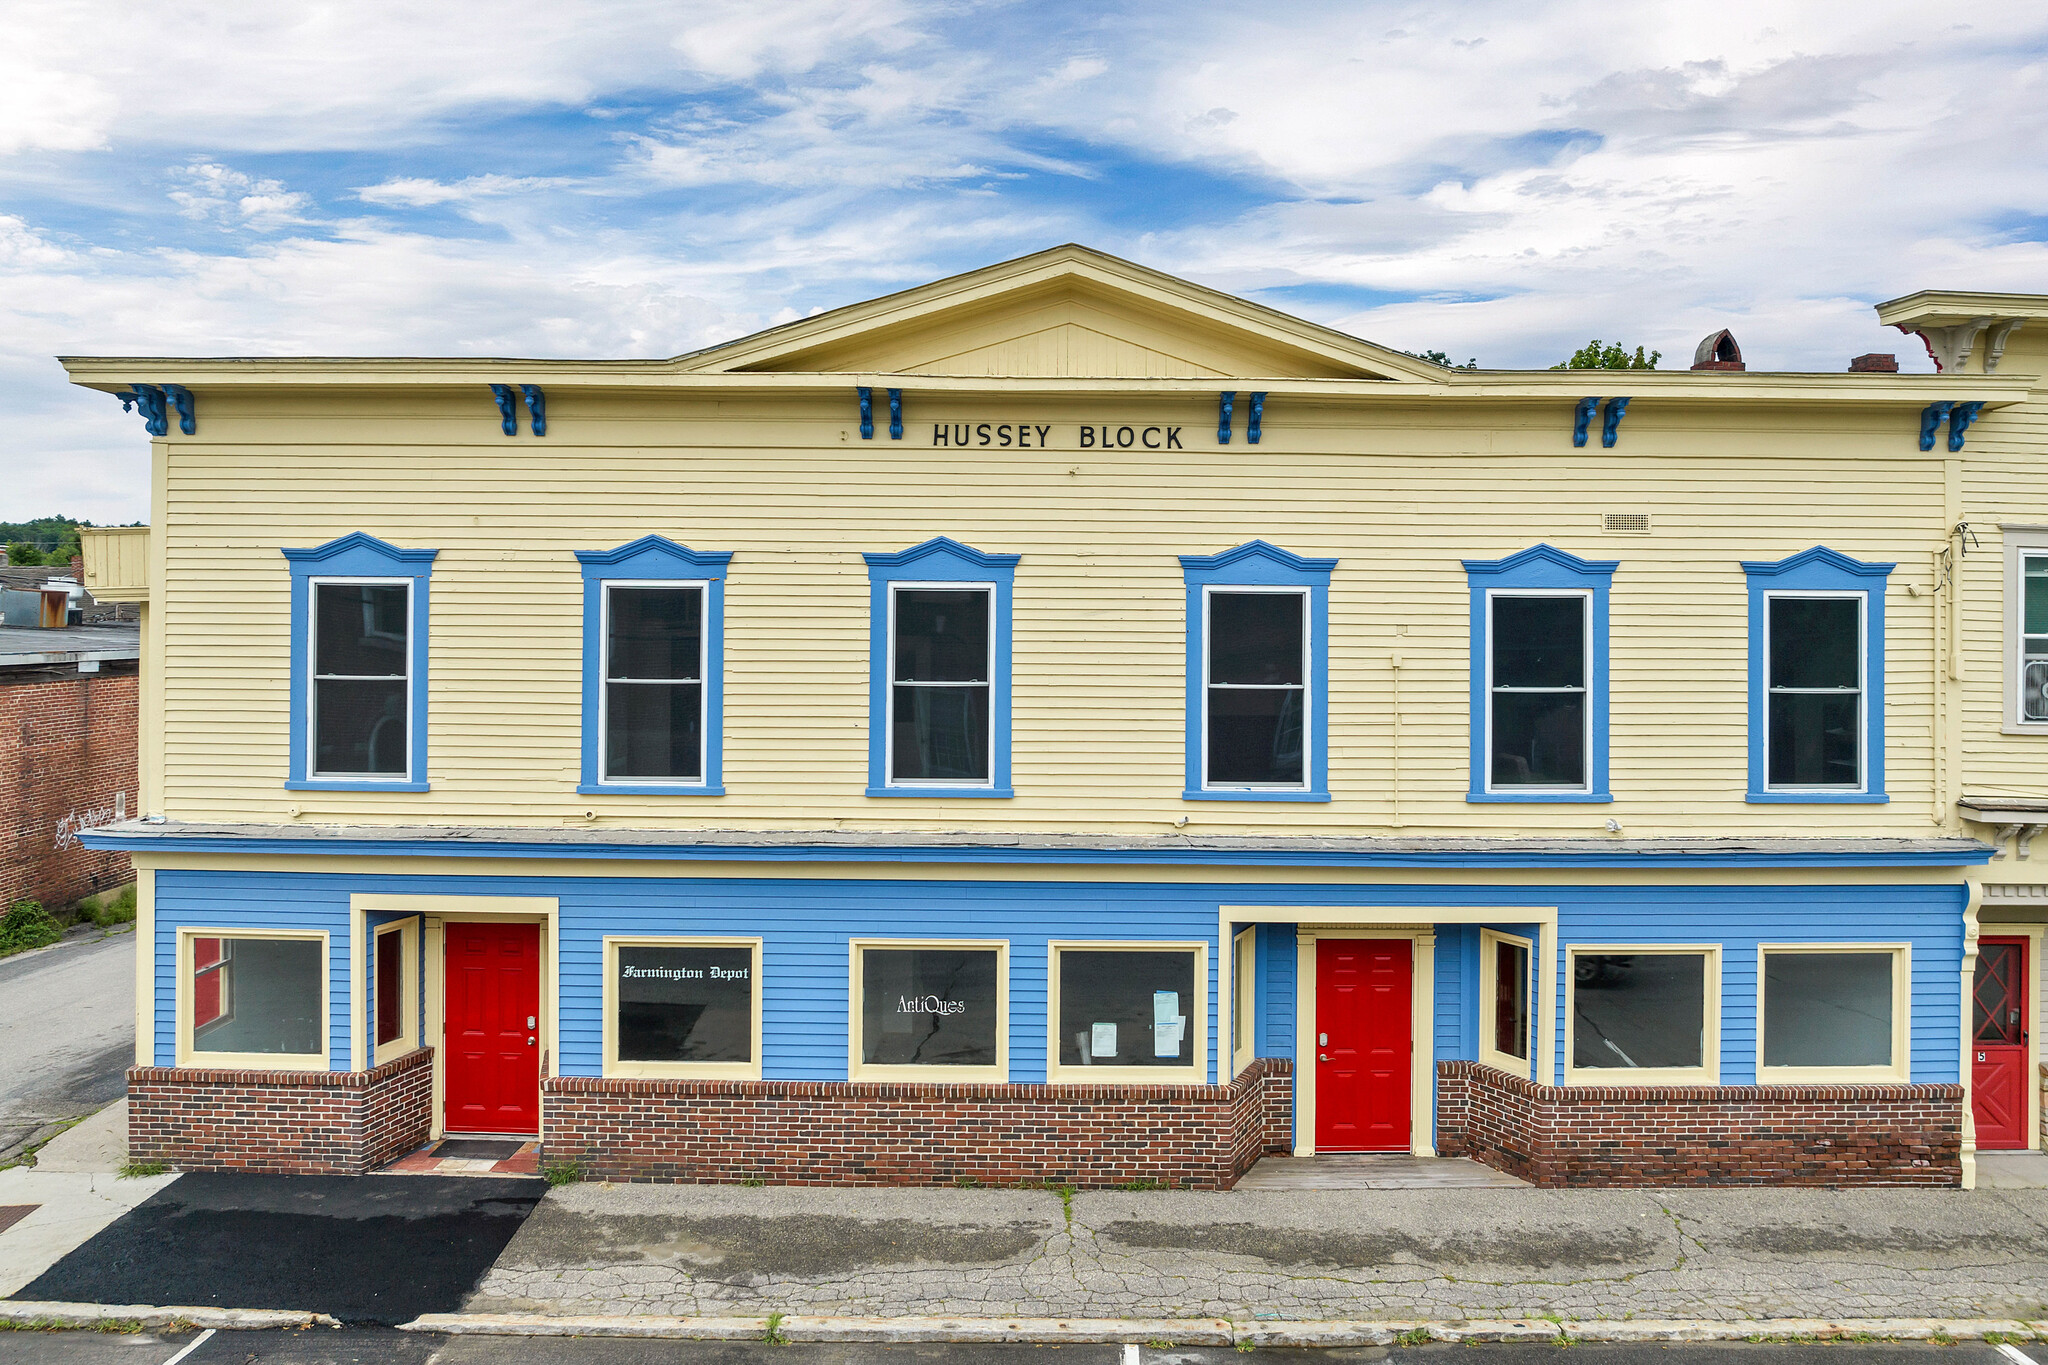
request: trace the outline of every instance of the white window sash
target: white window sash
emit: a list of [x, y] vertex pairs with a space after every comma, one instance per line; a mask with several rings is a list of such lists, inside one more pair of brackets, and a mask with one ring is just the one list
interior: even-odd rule
[[[708, 784], [708, 650], [710, 630], [711, 593], [709, 580], [682, 580], [600, 580], [598, 708], [598, 780], [601, 785], [626, 788], [649, 787], [704, 786]], [[696, 589], [700, 595], [700, 623], [696, 685], [699, 689], [698, 776], [616, 777], [609, 773], [609, 700], [611, 639], [609, 627], [612, 589]], [[692, 679], [618, 679], [630, 685], [688, 686]]]
[[[1202, 680], [1199, 730], [1201, 791], [1289, 792], [1311, 790], [1311, 776], [1315, 771], [1312, 681], [1313, 639], [1313, 597], [1309, 588], [1293, 585], [1216, 584], [1203, 585], [1201, 656]], [[1291, 783], [1267, 782], [1218, 783], [1210, 779], [1210, 695], [1218, 690], [1265, 691], [1299, 691], [1302, 695], [1302, 781]], [[1302, 599], [1301, 684], [1231, 684], [1211, 682], [1214, 637], [1210, 604], [1216, 593], [1291, 595]]]
[[[1790, 590], [1765, 593], [1765, 612], [1762, 634], [1764, 697], [1764, 734], [1762, 758], [1766, 792], [1858, 794], [1867, 791], [1869, 735], [1867, 700], [1867, 628], [1868, 594], [1860, 590]], [[1858, 781], [1854, 784], [1783, 784], [1770, 781], [1770, 742], [1772, 709], [1776, 696], [1855, 696], [1857, 703], [1855, 730]], [[1773, 604], [1779, 600], [1851, 600], [1857, 604], [1857, 636], [1855, 644], [1857, 667], [1857, 684], [1854, 690], [1838, 688], [1782, 688], [1771, 686], [1771, 647]]]
[[[993, 789], [996, 764], [994, 730], [997, 720], [994, 698], [998, 631], [997, 613], [999, 605], [997, 584], [987, 581], [903, 581], [889, 583], [887, 616], [884, 714], [876, 719], [883, 732], [884, 786], [918, 789], [955, 788], [964, 790]], [[985, 689], [989, 695], [988, 718], [984, 741], [990, 775], [983, 779], [932, 778], [898, 779], [894, 769], [894, 701], [898, 687]], [[987, 657], [985, 661], [986, 682], [924, 682], [897, 678], [897, 596], [902, 590], [981, 591], [987, 598]]]
[[[1486, 794], [1533, 795], [1562, 794], [1590, 794], [1594, 789], [1592, 682], [1594, 657], [1592, 591], [1587, 589], [1536, 589], [1490, 588], [1486, 590], [1484, 659], [1485, 672], [1482, 762]], [[1581, 784], [1495, 784], [1493, 777], [1494, 697], [1498, 694], [1530, 694], [1583, 695], [1588, 701], [1582, 708], [1581, 761], [1586, 777]], [[1494, 682], [1494, 603], [1497, 597], [1518, 598], [1579, 598], [1582, 603], [1582, 676], [1586, 681], [1578, 687], [1497, 687]]]
[[[309, 780], [408, 782], [413, 781], [415, 679], [410, 660], [415, 647], [415, 583], [410, 577], [309, 577], [306, 631], [306, 767]], [[318, 698], [322, 681], [369, 681], [388, 682], [402, 679], [405, 685], [403, 713], [406, 729], [404, 772], [337, 772], [318, 769]], [[405, 672], [398, 675], [353, 675], [325, 674], [318, 672], [320, 592], [326, 586], [348, 587], [375, 586], [401, 587], [405, 590], [406, 618], [404, 647], [401, 652]]]

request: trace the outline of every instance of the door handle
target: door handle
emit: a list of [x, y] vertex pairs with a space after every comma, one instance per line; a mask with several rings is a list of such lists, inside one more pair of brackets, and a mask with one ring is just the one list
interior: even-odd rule
[[1329, 1060], [1326, 1054], [1319, 1054], [1318, 1060], [1325, 1062]]
[[535, 1045], [535, 1038], [529, 1037], [526, 1041], [528, 1046], [531, 1047]]

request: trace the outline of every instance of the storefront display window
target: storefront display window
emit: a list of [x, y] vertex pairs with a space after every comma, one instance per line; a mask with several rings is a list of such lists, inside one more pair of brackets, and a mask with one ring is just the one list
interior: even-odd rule
[[1582, 1081], [1611, 1084], [1622, 1074], [1632, 1083], [1648, 1080], [1716, 1081], [1718, 1065], [1718, 959], [1711, 949], [1617, 948], [1571, 952], [1570, 1065]]
[[760, 1039], [759, 940], [612, 939], [606, 943], [606, 1074], [758, 1077]]
[[1904, 1021], [1905, 947], [1888, 946], [1811, 948], [1802, 945], [1762, 948], [1760, 1078], [1799, 1080], [1828, 1077], [1903, 1080], [1903, 1041], [1899, 1027]]
[[855, 943], [855, 1038], [851, 1069], [856, 1078], [887, 1078], [895, 1073], [930, 1078], [1001, 1079], [1006, 1071], [1006, 945], [991, 943], [889, 943]]
[[1190, 945], [1133, 946], [1057, 945], [1053, 948], [1056, 985], [1055, 1055], [1059, 1074], [1066, 1079], [1088, 1079], [1091, 1072], [1132, 1070], [1155, 1073], [1201, 1071], [1207, 1062], [1200, 1043], [1207, 985], [1203, 949]]
[[198, 1064], [216, 1064], [235, 1057], [324, 1058], [325, 939], [310, 937], [269, 937], [207, 934], [188, 937], [188, 1049]]

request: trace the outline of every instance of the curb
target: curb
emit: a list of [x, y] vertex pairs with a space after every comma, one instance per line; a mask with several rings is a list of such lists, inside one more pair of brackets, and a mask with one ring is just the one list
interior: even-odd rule
[[789, 1342], [1008, 1343], [1169, 1343], [1175, 1346], [1232, 1345], [1279, 1347], [1383, 1346], [1434, 1342], [1654, 1342], [1981, 1339], [1989, 1335], [2048, 1341], [2048, 1323], [1995, 1319], [1906, 1319], [1628, 1320], [1550, 1321], [1545, 1319], [1233, 1322], [1221, 1319], [1140, 1319], [784, 1316], [766, 1317], [570, 1316], [454, 1313], [422, 1315], [399, 1330], [464, 1335], [621, 1337], [709, 1340], [766, 1340]]
[[149, 1329], [174, 1325], [219, 1329], [267, 1329], [319, 1326], [340, 1327], [339, 1321], [328, 1315], [294, 1310], [232, 1309], [204, 1306], [110, 1305], [68, 1302], [0, 1300], [0, 1321], [25, 1326], [57, 1328], [93, 1328], [116, 1324], [135, 1324]]

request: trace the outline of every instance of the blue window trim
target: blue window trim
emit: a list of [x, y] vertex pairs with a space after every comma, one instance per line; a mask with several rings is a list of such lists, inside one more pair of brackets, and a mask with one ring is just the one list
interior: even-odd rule
[[[898, 552], [864, 554], [871, 588], [870, 695], [870, 757], [867, 797], [975, 798], [1009, 798], [1013, 796], [1011, 759], [1012, 615], [1014, 571], [1021, 555], [985, 553], [943, 535]], [[990, 781], [989, 786], [889, 785], [886, 748], [889, 732], [890, 650], [889, 622], [891, 586], [900, 582], [993, 583]]]
[[[281, 548], [291, 575], [291, 617], [290, 740], [287, 790], [329, 790], [383, 792], [427, 792], [427, 737], [429, 581], [437, 549], [402, 549], [358, 531], [316, 548]], [[409, 769], [405, 780], [321, 778], [311, 776], [311, 738], [308, 727], [312, 661], [308, 649], [312, 624], [312, 579], [359, 578], [405, 579], [411, 582], [409, 685]]]
[[[1476, 803], [1611, 803], [1609, 768], [1609, 604], [1611, 581], [1620, 561], [1589, 561], [1543, 543], [1499, 560], [1464, 560], [1470, 595], [1470, 771], [1467, 801]], [[1564, 590], [1588, 592], [1590, 599], [1590, 667], [1587, 690], [1589, 751], [1587, 791], [1489, 790], [1487, 748], [1490, 711], [1488, 703], [1488, 593], [1503, 590]]]
[[[1254, 540], [1215, 555], [1181, 555], [1186, 593], [1185, 801], [1328, 802], [1328, 646], [1329, 584], [1338, 559], [1303, 557], [1262, 540]], [[1209, 788], [1204, 769], [1206, 618], [1204, 600], [1206, 589], [1235, 587], [1295, 587], [1308, 592], [1309, 674], [1308, 732], [1310, 749], [1305, 789]]]
[[[583, 624], [582, 755], [578, 794], [690, 796], [718, 796], [726, 793], [722, 783], [723, 593], [731, 552], [698, 552], [661, 536], [651, 534], [607, 551], [575, 551], [584, 583]], [[603, 599], [604, 584], [636, 580], [703, 580], [707, 586], [704, 616], [704, 677], [703, 782], [602, 781]]]
[[[1863, 562], [1819, 545], [1777, 562], [1742, 562], [1749, 593], [1749, 750], [1747, 802], [1759, 804], [1885, 804], [1889, 799], [1884, 786], [1884, 594], [1893, 563]], [[1768, 594], [1802, 592], [1862, 593], [1864, 600], [1864, 784], [1861, 790], [1770, 790], [1768, 786], [1768, 737], [1765, 659], [1767, 642], [1766, 609]]]

